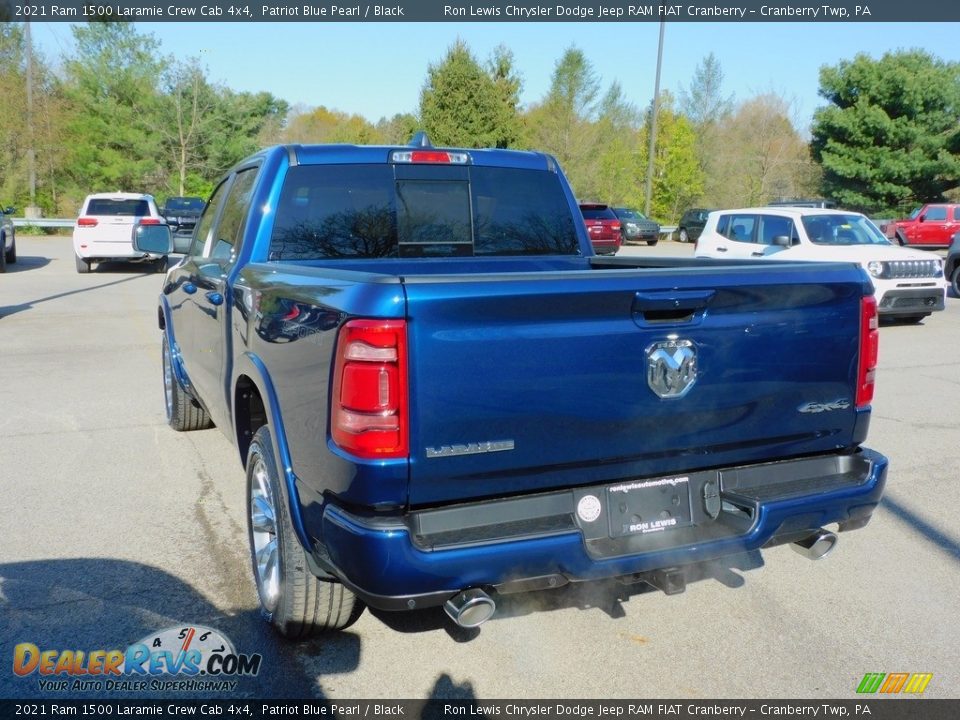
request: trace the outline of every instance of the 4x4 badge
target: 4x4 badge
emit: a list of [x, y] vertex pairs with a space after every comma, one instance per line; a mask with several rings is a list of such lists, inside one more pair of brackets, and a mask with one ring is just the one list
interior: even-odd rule
[[692, 388], [697, 378], [696, 347], [691, 340], [668, 339], [651, 344], [646, 350], [648, 384], [652, 391], [662, 398], [674, 398], [683, 396]]

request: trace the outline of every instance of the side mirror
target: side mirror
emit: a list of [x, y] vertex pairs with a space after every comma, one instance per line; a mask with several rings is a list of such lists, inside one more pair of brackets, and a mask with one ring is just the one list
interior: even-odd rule
[[169, 226], [161, 224], [138, 224], [134, 227], [132, 240], [135, 251], [159, 255], [167, 255], [173, 251], [173, 238]]
[[9, 207], [7, 207], [2, 210], [2, 214], [10, 215], [14, 213], [17, 209], [9, 205]]
[[925, 222], [925, 217], [924, 215], [920, 215], [917, 219], [918, 222]]
[[772, 244], [776, 246], [783, 247], [791, 247], [792, 243], [791, 238], [785, 235], [781, 235], [772, 237]]

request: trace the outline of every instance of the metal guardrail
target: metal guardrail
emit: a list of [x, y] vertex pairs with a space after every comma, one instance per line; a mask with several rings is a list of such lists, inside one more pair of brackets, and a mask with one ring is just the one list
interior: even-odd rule
[[29, 227], [52, 228], [66, 228], [73, 227], [76, 221], [76, 218], [37, 218], [33, 219], [19, 218], [11, 218], [15, 227]]

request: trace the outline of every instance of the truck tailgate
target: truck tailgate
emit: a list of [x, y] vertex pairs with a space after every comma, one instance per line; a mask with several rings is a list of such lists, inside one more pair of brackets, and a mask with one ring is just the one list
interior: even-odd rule
[[405, 277], [410, 367], [410, 502], [413, 507], [567, 487], [828, 451], [852, 445], [857, 417], [855, 402], [861, 296], [870, 289], [861, 271], [851, 265], [785, 263], [777, 268], [712, 264], [680, 268], [616, 269], [553, 273]]

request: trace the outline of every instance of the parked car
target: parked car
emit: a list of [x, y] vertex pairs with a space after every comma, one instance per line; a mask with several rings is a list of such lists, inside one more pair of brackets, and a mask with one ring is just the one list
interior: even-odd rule
[[[167, 423], [178, 432], [216, 425], [237, 448], [233, 458], [244, 468], [250, 563], [264, 619], [289, 638], [343, 628], [357, 620], [365, 605], [396, 612], [441, 606], [460, 627], [476, 627], [494, 615], [499, 594], [555, 588], [615, 576], [678, 594], [702, 563], [786, 543], [808, 558], [822, 557], [838, 540], [824, 525], [837, 523], [841, 532], [862, 529], [883, 497], [887, 458], [863, 446], [869, 425], [879, 336], [872, 288], [864, 272], [850, 263], [786, 263], [778, 274], [765, 265], [673, 258], [597, 257], [568, 184], [553, 158], [537, 152], [432, 148], [423, 136], [409, 147], [295, 146], [269, 148], [238, 163], [214, 188], [188, 255], [170, 270], [157, 300]], [[148, 226], [134, 240], [143, 250], [170, 251], [170, 228]]]
[[181, 253], [186, 253], [189, 247], [197, 221], [205, 205], [204, 199], [200, 197], [186, 196], [175, 196], [167, 199], [160, 213], [173, 232], [174, 244], [174, 252]]
[[955, 297], [960, 297], [960, 232], [957, 232], [953, 237], [944, 265], [944, 275], [946, 280], [950, 283]]
[[621, 222], [621, 234], [623, 243], [632, 243], [644, 241], [650, 246], [656, 245], [659, 239], [660, 229], [659, 223], [646, 217], [643, 213], [633, 209], [622, 207], [614, 207], [612, 209]]
[[915, 209], [908, 218], [889, 222], [883, 229], [887, 237], [894, 240], [902, 246], [914, 246], [932, 249], [945, 248], [949, 246], [955, 233], [960, 231], [960, 204], [939, 203], [941, 204], [927, 204]]
[[681, 218], [678, 224], [678, 240], [683, 243], [694, 242], [698, 239], [702, 231], [708, 215], [712, 210], [701, 208], [693, 208], [686, 211]]
[[93, 263], [115, 260], [152, 264], [157, 272], [166, 271], [166, 255], [137, 252], [133, 246], [132, 237], [135, 225], [166, 224], [152, 196], [144, 194], [116, 192], [87, 195], [82, 205], [74, 227], [73, 240], [77, 273], [88, 273]]
[[15, 263], [17, 258], [16, 253], [15, 227], [10, 216], [15, 212], [15, 207], [8, 207], [0, 210], [0, 273], [6, 272], [6, 265]]
[[579, 207], [594, 250], [598, 254], [616, 254], [622, 243], [621, 222], [613, 210], [608, 205], [597, 203], [580, 203]]
[[870, 220], [862, 214], [840, 210], [781, 207], [763, 207], [711, 212], [697, 244], [694, 256], [731, 259], [805, 260], [858, 263], [866, 270], [872, 281], [880, 315], [906, 322], [916, 322], [936, 311], [944, 309], [946, 287], [941, 260], [925, 252], [899, 247], [889, 241]]

